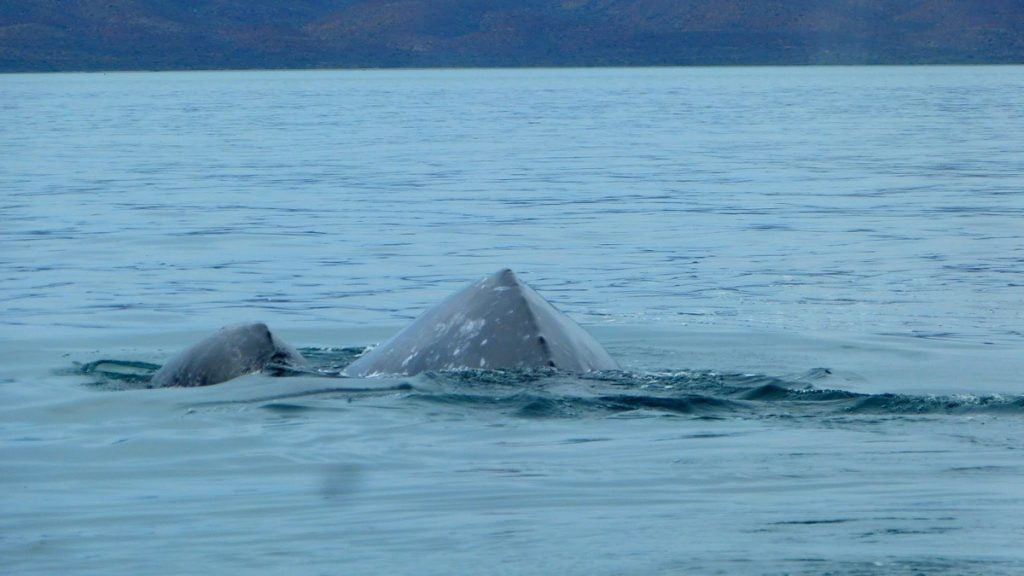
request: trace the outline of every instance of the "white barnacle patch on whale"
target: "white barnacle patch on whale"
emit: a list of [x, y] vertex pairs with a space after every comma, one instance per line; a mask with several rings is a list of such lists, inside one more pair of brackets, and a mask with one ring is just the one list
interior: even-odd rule
[[479, 334], [482, 329], [486, 324], [486, 320], [482, 318], [470, 320], [462, 324], [459, 329], [460, 334], [470, 337], [474, 337]]

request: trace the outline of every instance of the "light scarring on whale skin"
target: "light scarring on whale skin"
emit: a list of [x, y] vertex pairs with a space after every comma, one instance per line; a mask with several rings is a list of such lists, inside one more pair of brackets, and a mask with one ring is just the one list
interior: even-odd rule
[[217, 384], [243, 375], [260, 371], [273, 364], [301, 366], [306, 363], [300, 353], [273, 335], [264, 323], [248, 323], [225, 327], [174, 357], [154, 374], [151, 384], [157, 387], [187, 387]]
[[524, 369], [550, 367], [572, 372], [618, 369], [618, 365], [594, 338], [516, 277], [512, 270], [503, 269], [454, 294], [424, 313], [409, 326], [384, 343], [373, 349], [348, 366], [344, 372], [346, 376], [361, 377], [379, 374], [394, 375], [414, 375], [422, 372], [462, 369]]

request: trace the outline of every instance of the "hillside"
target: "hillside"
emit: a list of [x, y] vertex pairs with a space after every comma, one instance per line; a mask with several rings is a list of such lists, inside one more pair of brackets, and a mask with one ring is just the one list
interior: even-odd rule
[[676, 65], [934, 63], [1024, 63], [1024, 2], [1017, 0], [335, 0], [196, 0], [187, 3], [161, 0], [0, 0], [0, 71], [353, 67]]

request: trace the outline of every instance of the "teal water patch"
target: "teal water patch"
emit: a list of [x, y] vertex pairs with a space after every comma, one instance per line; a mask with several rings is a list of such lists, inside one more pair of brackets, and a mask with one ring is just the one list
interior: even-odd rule
[[298, 349], [308, 363], [307, 370], [297, 371], [303, 374], [313, 373], [329, 377], [341, 377], [343, 369], [368, 350], [367, 347], [305, 347]]

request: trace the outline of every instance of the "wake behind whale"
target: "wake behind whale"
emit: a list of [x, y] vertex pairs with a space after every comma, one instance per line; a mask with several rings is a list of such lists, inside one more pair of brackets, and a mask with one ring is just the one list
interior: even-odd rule
[[[491, 411], [518, 418], [561, 418], [602, 417], [620, 414], [656, 416], [667, 415], [706, 419], [761, 418], [794, 420], [809, 419], [999, 415], [1024, 415], [1024, 396], [988, 394], [929, 395], [890, 393], [863, 393], [838, 388], [831, 370], [820, 368], [789, 376], [683, 369], [650, 372], [618, 371], [571, 373], [549, 368], [497, 370], [459, 370], [423, 373], [414, 376], [360, 381], [343, 375], [346, 367], [365, 350], [357, 348], [300, 348], [308, 363], [301, 371], [291, 372], [287, 385], [235, 389], [227, 400], [202, 401], [192, 406], [254, 406], [280, 413], [298, 414], [308, 410], [355, 405], [372, 397], [398, 408], [430, 407], [432, 411]], [[73, 373], [89, 378], [92, 389], [114, 391], [153, 387], [149, 379], [159, 366], [134, 361], [102, 360], [79, 366]]]

